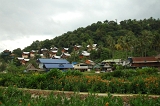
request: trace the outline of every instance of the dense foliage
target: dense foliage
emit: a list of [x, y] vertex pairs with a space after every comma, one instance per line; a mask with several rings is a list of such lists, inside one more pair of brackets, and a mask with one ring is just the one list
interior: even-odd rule
[[31, 88], [36, 89], [57, 90], [73, 91], [88, 92], [99, 92], [103, 93], [107, 92], [116, 93], [123, 93], [123, 94], [127, 93], [138, 94], [136, 93], [147, 94], [160, 94], [160, 87], [159, 89], [160, 81], [160, 75], [158, 74], [156, 69], [146, 68], [145, 69], [129, 70], [124, 70], [120, 71], [118, 70], [111, 73], [102, 74], [94, 75], [84, 75], [83, 76], [81, 72], [75, 71], [63, 72], [57, 69], [52, 69], [51, 71], [42, 74], [38, 73], [28, 74], [30, 73], [22, 74], [9, 74], [11, 73], [4, 74], [0, 74], [0, 85], [3, 86], [10, 86], [10, 85], [19, 87], [20, 88]]

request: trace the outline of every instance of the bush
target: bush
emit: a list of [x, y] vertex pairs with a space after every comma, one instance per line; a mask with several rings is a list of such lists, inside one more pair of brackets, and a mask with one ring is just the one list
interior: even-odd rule
[[61, 78], [65, 75], [64, 74], [61, 70], [57, 69], [51, 69], [50, 71], [46, 73], [46, 78], [49, 79], [54, 78], [52, 77]]
[[83, 75], [82, 72], [81, 72], [78, 70], [69, 70], [65, 72], [65, 75], [68, 76], [72, 75], [75, 76], [79, 76]]

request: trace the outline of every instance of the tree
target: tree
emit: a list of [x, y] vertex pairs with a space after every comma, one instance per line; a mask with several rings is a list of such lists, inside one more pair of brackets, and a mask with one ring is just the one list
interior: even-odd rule
[[138, 39], [139, 43], [139, 45], [141, 52], [142, 56], [146, 57], [147, 55], [147, 51], [149, 51], [151, 43], [152, 43], [153, 39], [153, 35], [151, 31], [143, 30], [141, 33], [141, 34]]
[[11, 52], [17, 57], [21, 57], [22, 55], [22, 50], [19, 48], [15, 49]]
[[88, 51], [91, 51], [93, 49], [93, 45], [94, 43], [92, 39], [90, 39], [87, 41], [88, 47]]
[[106, 40], [108, 47], [111, 51], [111, 58], [115, 57], [114, 56], [115, 44], [115, 39], [113, 39], [113, 37], [109, 35], [107, 35], [107, 39]]
[[128, 51], [132, 52], [131, 53], [132, 56], [132, 53], [135, 47], [136, 37], [135, 37], [133, 32], [132, 31], [128, 31], [125, 35], [125, 36], [118, 37], [120, 38], [117, 40], [116, 48], [120, 49], [125, 51], [126, 55], [125, 59], [126, 58], [128, 57]]

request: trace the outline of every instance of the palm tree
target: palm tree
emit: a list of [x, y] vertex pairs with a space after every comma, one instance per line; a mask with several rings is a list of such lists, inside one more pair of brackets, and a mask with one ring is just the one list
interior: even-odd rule
[[153, 40], [153, 33], [152, 35], [151, 31], [143, 30], [141, 33], [140, 37], [139, 35], [139, 44], [141, 45], [139, 45], [141, 49], [142, 56], [145, 56], [146, 58], [147, 54], [147, 48], [149, 50], [151, 44]]
[[115, 44], [115, 39], [113, 39], [113, 37], [109, 35], [107, 35], [107, 37], [106, 41], [108, 45], [110, 50], [111, 50], [111, 53], [112, 57], [111, 55], [112, 59], [114, 56]]

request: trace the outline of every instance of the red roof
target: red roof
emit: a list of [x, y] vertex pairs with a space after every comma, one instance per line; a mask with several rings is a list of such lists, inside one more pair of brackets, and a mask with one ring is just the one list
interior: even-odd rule
[[159, 62], [157, 61], [159, 60], [154, 57], [133, 57], [132, 59], [133, 63], [140, 63], [153, 62]]

